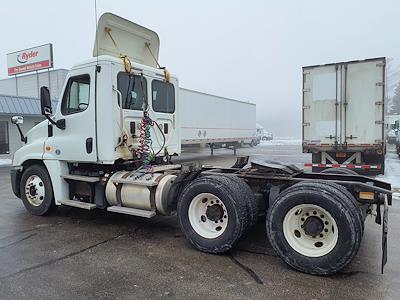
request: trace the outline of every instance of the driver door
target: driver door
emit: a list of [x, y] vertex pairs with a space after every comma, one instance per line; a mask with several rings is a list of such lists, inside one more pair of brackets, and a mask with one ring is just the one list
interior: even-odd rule
[[78, 162], [92, 162], [97, 161], [96, 136], [95, 101], [95, 66], [91, 66], [86, 68], [81, 68], [70, 72], [64, 90], [63, 94], [54, 117], [55, 121], [65, 119], [65, 129], [60, 129], [53, 125], [53, 137], [50, 137], [46, 145], [52, 145], [50, 153], [46, 153], [54, 159]]

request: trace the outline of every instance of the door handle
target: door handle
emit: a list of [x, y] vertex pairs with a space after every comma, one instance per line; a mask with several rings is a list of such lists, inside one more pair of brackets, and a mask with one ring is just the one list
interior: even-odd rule
[[89, 155], [92, 152], [93, 148], [93, 138], [91, 137], [89, 138], [87, 138], [86, 141], [86, 151]]

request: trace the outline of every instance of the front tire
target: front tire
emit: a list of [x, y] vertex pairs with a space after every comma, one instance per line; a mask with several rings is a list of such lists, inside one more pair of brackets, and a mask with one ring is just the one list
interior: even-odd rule
[[239, 240], [245, 231], [249, 226], [249, 217], [245, 199], [240, 197], [238, 193], [234, 193], [232, 189], [232, 181], [225, 177], [217, 179], [213, 176], [205, 176], [196, 179], [185, 188], [179, 199], [177, 207], [177, 214], [181, 230], [185, 237], [191, 244], [195, 248], [201, 251], [215, 254], [225, 252], [231, 249]]
[[270, 243], [281, 258], [289, 265], [295, 269], [305, 273], [320, 275], [331, 275], [342, 269], [349, 264], [358, 251], [362, 236], [362, 226], [359, 218], [359, 214], [351, 200], [339, 193], [333, 192], [332, 188], [322, 183], [303, 185], [299, 183], [283, 191], [269, 209], [267, 220], [267, 232]]
[[31, 214], [40, 216], [48, 214], [56, 208], [50, 176], [45, 168], [39, 165], [32, 165], [26, 169], [21, 178], [20, 189], [21, 200], [22, 200], [25, 207]]

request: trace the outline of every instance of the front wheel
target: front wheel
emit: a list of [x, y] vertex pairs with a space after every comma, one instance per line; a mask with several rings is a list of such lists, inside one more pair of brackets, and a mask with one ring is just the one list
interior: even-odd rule
[[45, 215], [49, 213], [56, 208], [55, 204], [50, 176], [45, 168], [39, 165], [32, 165], [25, 170], [21, 178], [20, 189], [21, 200], [22, 200], [24, 205], [29, 212], [34, 215]]
[[362, 236], [362, 227], [359, 217], [359, 213], [353, 203], [341, 193], [335, 193], [329, 185], [319, 183], [303, 185], [299, 183], [287, 189], [280, 194], [269, 210], [267, 220], [267, 232], [271, 245], [282, 259], [292, 267], [302, 272], [318, 275], [331, 275], [342, 269], [349, 264], [358, 251]]

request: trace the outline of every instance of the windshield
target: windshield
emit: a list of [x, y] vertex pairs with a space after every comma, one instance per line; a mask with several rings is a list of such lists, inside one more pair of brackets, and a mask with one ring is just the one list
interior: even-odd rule
[[118, 73], [117, 82], [117, 89], [121, 92], [122, 98], [122, 109], [139, 110], [143, 110], [143, 98], [147, 99], [147, 82], [145, 78], [141, 76], [135, 75], [131, 75], [124, 72]]

